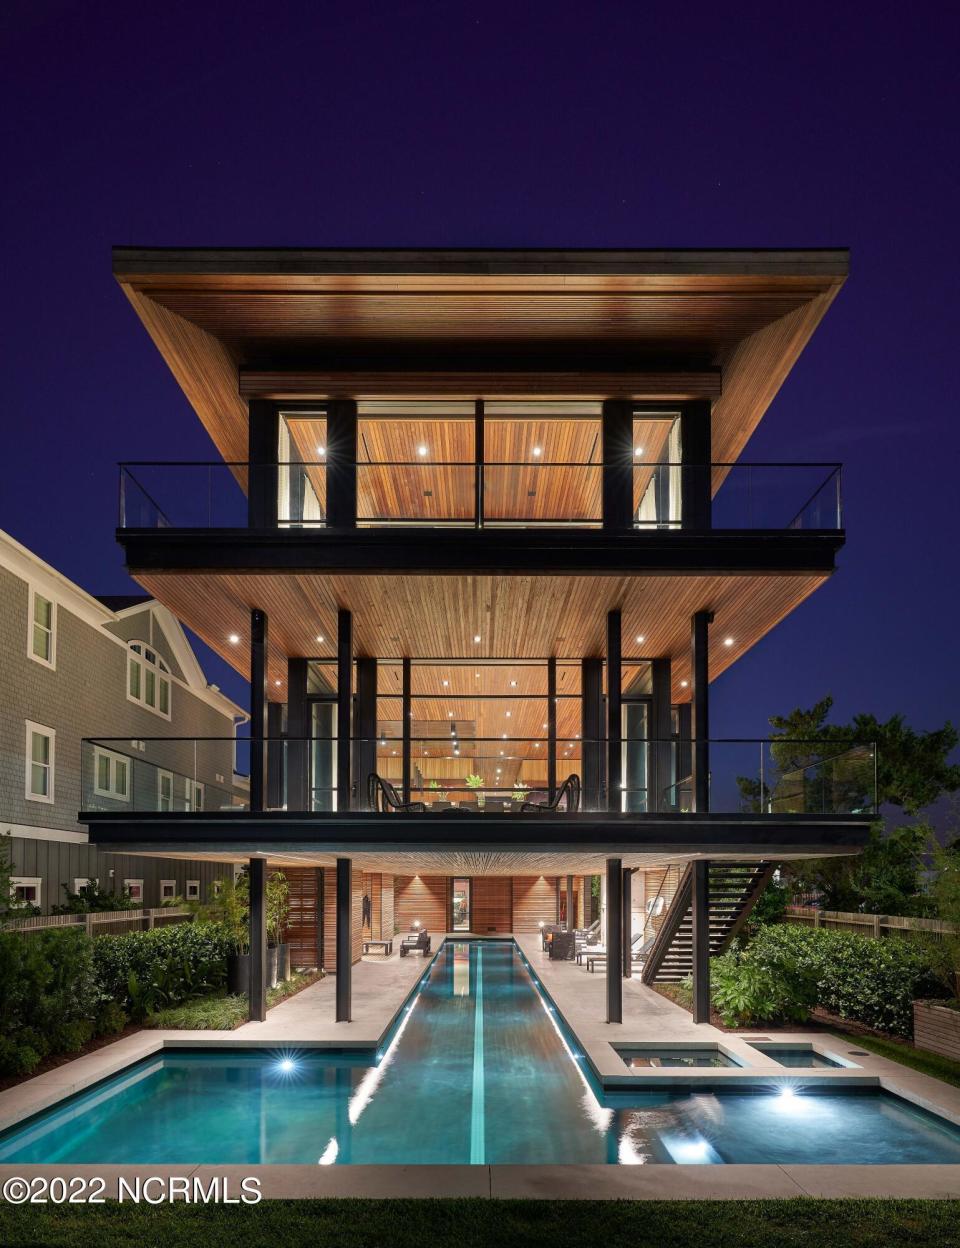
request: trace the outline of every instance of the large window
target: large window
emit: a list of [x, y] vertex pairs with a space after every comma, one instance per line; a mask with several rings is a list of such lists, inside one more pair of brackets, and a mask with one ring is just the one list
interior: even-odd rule
[[[677, 412], [642, 411], [635, 413], [633, 424], [633, 507], [635, 528], [679, 528], [682, 518], [681, 420]], [[708, 472], [710, 467], [706, 466], [701, 471]]]
[[322, 527], [326, 522], [327, 422], [325, 412], [281, 413], [279, 423], [277, 496], [277, 520], [280, 527]]
[[25, 795], [28, 800], [52, 804], [54, 800], [55, 737], [55, 730], [27, 720], [26, 725], [26, 762]]
[[94, 753], [94, 791], [97, 796], [125, 802], [130, 799], [130, 759], [123, 755], [95, 746]]
[[28, 654], [32, 659], [50, 668], [56, 668], [56, 638], [57, 608], [55, 603], [42, 595], [31, 587], [29, 597]]
[[127, 695], [130, 700], [144, 706], [167, 719], [171, 718], [171, 680], [168, 666], [152, 647], [141, 641], [130, 642], [128, 657], [128, 676]]

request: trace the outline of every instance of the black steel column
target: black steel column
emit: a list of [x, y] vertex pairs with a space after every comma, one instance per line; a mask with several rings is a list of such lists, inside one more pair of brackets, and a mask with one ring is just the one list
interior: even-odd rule
[[275, 810], [283, 808], [285, 801], [285, 759], [286, 743], [284, 739], [284, 707], [283, 703], [269, 702], [268, 707], [268, 734], [269, 740], [267, 748], [267, 793], [266, 802], [269, 809]]
[[266, 1016], [266, 953], [267, 945], [266, 922], [266, 861], [262, 858], [251, 858], [249, 862], [249, 921], [250, 955], [249, 1015], [250, 1021], [264, 1021]]
[[692, 915], [693, 975], [693, 1022], [707, 1024], [710, 1020], [710, 924], [709, 899], [709, 861], [699, 860], [693, 863], [691, 911]]
[[267, 666], [268, 636], [268, 621], [266, 613], [254, 608], [251, 612], [250, 683], [251, 695], [250, 746], [250, 807], [251, 811], [263, 811], [267, 790], [267, 777], [266, 773], [267, 753], [266, 740], [269, 736]]
[[326, 476], [327, 492], [327, 526], [344, 529], [356, 528], [357, 496], [357, 405], [353, 400], [336, 400], [327, 404]]
[[652, 687], [650, 735], [650, 771], [647, 810], [654, 813], [669, 810], [674, 803], [671, 788], [675, 778], [679, 780], [681, 773], [674, 773], [672, 734], [672, 674], [670, 657], [653, 659], [651, 663], [651, 683]]
[[711, 405], [709, 401], [698, 401], [684, 404], [681, 410], [681, 528], [702, 530], [711, 528], [712, 473], [711, 466]]
[[550, 802], [555, 799], [557, 787], [557, 762], [556, 758], [557, 742], [557, 663], [555, 657], [549, 657], [547, 663], [547, 711], [548, 715], [547, 726], [548, 735], [547, 766], [547, 783]]
[[633, 523], [633, 404], [623, 400], [608, 400], [603, 403], [602, 416], [602, 522], [604, 530], [622, 530], [631, 528]]
[[478, 399], [475, 403], [474, 442], [474, 460], [475, 528], [483, 527], [484, 497], [484, 463], [485, 457], [484, 434], [484, 401]]
[[248, 475], [247, 488], [248, 510], [248, 527], [258, 529], [277, 528], [278, 494], [279, 412], [276, 404], [266, 400], [251, 400], [249, 404], [248, 431]]
[[608, 612], [606, 636], [607, 694], [607, 798], [606, 807], [609, 812], [620, 811], [622, 807], [622, 668], [621, 613], [619, 609]]
[[713, 612], [699, 610], [692, 618], [692, 675], [691, 690], [693, 742], [692, 754], [693, 810], [698, 813], [706, 813], [709, 809], [709, 667], [708, 658], [709, 626], [713, 619]]
[[411, 715], [412, 693], [412, 678], [411, 661], [409, 657], [404, 657], [402, 661], [402, 784], [403, 798], [405, 802], [411, 801], [411, 742], [412, 732]]
[[566, 878], [566, 931], [571, 932], [576, 928], [576, 917], [573, 912], [574, 900], [574, 877], [568, 874]]
[[337, 617], [337, 808], [340, 812], [352, 810], [351, 791], [351, 725], [353, 658], [353, 638], [352, 615], [349, 610], [339, 608]]
[[286, 754], [286, 802], [288, 811], [306, 812], [310, 810], [309, 782], [309, 752], [307, 739], [311, 734], [307, 696], [308, 660], [304, 658], [293, 658], [288, 660], [287, 671], [287, 731]]
[[607, 1023], [622, 1023], [622, 923], [623, 917], [622, 894], [623, 875], [621, 858], [612, 858], [606, 860], [606, 950]]
[[352, 859], [338, 858], [336, 862], [336, 948], [335, 952], [336, 972], [336, 1021], [351, 1022], [352, 988], [351, 982], [352, 968]]
[[368, 779], [370, 774], [377, 771], [377, 660], [368, 656], [358, 656], [356, 664], [357, 690], [356, 694], [355, 747], [355, 791], [357, 795], [356, 809], [368, 810]]
[[632, 869], [624, 868], [622, 875], [622, 973], [624, 978], [631, 978], [632, 972]]
[[589, 657], [581, 660], [582, 786], [583, 810], [596, 812], [600, 806], [602, 767], [602, 739], [603, 733], [602, 694], [603, 667], [601, 658]]

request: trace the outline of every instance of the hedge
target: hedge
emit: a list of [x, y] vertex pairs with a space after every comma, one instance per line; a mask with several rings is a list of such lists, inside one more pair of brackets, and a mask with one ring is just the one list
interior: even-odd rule
[[0, 1076], [30, 1074], [46, 1056], [77, 1052], [96, 1035], [113, 1034], [122, 1030], [131, 1017], [138, 1018], [159, 1007], [170, 1006], [223, 985], [226, 973], [227, 938], [218, 924], [189, 923], [119, 936], [104, 935], [92, 939], [83, 931], [57, 928], [28, 933], [0, 932]]
[[785, 924], [762, 927], [744, 949], [729, 952], [712, 960], [712, 991], [714, 1003], [725, 1022], [745, 1025], [782, 1020], [802, 1021], [814, 1005], [882, 1032], [908, 1037], [912, 1035], [912, 1000], [944, 995], [935, 973], [936, 952], [923, 940], [892, 936], [876, 939], [850, 933]]

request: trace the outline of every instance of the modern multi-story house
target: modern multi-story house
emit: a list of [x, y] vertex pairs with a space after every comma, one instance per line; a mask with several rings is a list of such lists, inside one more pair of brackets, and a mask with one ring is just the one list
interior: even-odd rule
[[[351, 971], [363, 937], [409, 930], [535, 933], [544, 924], [584, 922], [600, 876], [606, 942], [607, 1018], [621, 1018], [623, 981], [639, 943], [645, 979], [693, 974], [697, 1020], [707, 1018], [709, 959], [737, 929], [779, 860], [858, 850], [873, 803], [871, 751], [855, 745], [824, 758], [814, 745], [710, 740], [708, 686], [830, 577], [843, 539], [838, 465], [748, 463], [741, 457], [752, 432], [844, 282], [845, 251], [377, 251], [121, 250], [113, 256], [119, 284], [221, 453], [216, 464], [124, 464], [119, 537], [133, 578], [251, 680], [250, 809], [161, 809], [153, 773], [164, 764], [151, 740], [130, 760], [145, 797], [110, 811], [84, 793], [81, 816], [96, 844], [114, 851], [250, 863], [254, 941], [253, 1017], [263, 1017], [263, 890], [266, 870], [281, 866], [291, 880], [297, 956], [337, 971], [337, 1018], [350, 1018]], [[122, 741], [87, 743], [86, 750], [124, 754]]]
[[[230, 869], [207, 860], [134, 857], [102, 852], [89, 843], [87, 829], [76, 820], [79, 807], [103, 810], [138, 809], [145, 805], [174, 812], [245, 800], [245, 789], [235, 783], [232, 739], [236, 721], [247, 718], [241, 708], [208, 684], [179, 622], [164, 605], [144, 597], [95, 599], [8, 535], [0, 531], [0, 835], [9, 835], [15, 897], [47, 911], [94, 881], [103, 892], [124, 893], [149, 908], [175, 898], [207, 898], [212, 882]], [[145, 740], [166, 737], [166, 745], [151, 745], [152, 757], [164, 748], [165, 764], [154, 768], [145, 794], [146, 772], [136, 773], [130, 761], [146, 750]], [[83, 756], [87, 775], [81, 776], [81, 740], [105, 729], [124, 740], [120, 749], [96, 748]], [[196, 767], [194, 739], [199, 736], [221, 738], [215, 754], [204, 755]]]

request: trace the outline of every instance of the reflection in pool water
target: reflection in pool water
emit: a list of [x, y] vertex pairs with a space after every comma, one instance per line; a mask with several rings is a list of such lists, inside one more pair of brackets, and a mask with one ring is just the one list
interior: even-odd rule
[[796, 1094], [625, 1090], [601, 1095], [547, 1000], [538, 992], [513, 942], [447, 942], [380, 1058], [325, 1051], [168, 1050], [0, 1137], [0, 1162], [133, 1164], [568, 1163], [874, 1162], [960, 1162], [960, 1130], [893, 1097], [877, 1093], [829, 1095], [804, 1091], [798, 1079]]

